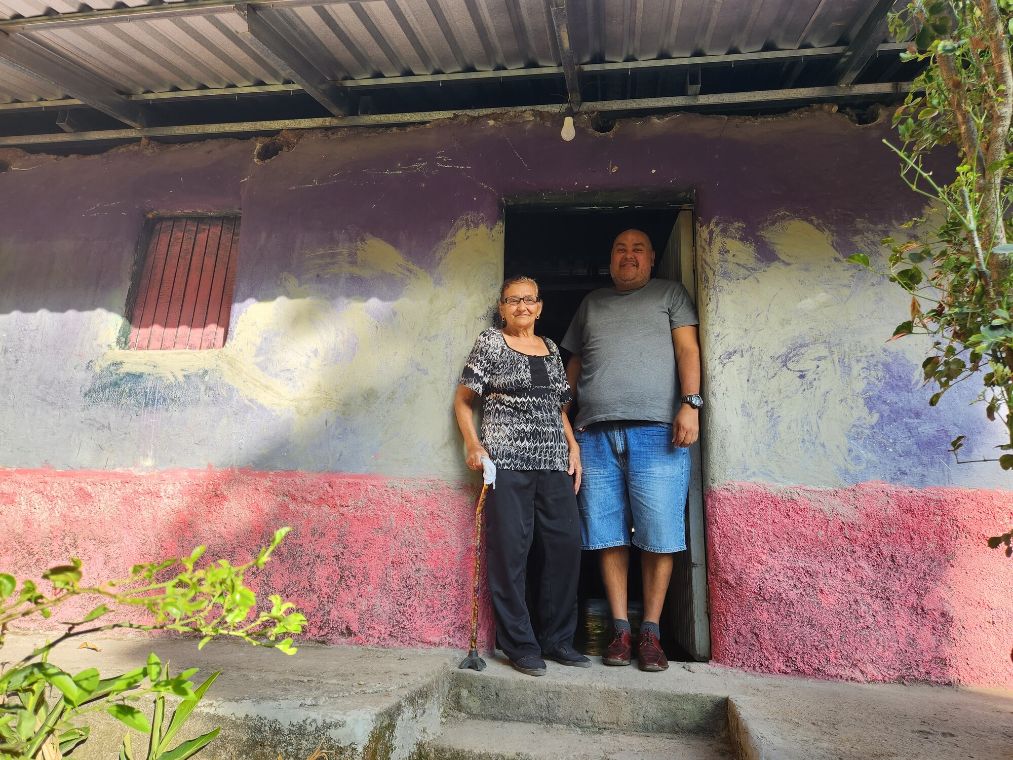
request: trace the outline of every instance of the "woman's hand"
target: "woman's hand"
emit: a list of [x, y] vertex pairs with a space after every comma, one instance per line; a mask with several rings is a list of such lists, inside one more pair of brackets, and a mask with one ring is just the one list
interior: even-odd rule
[[468, 446], [466, 452], [466, 463], [469, 469], [474, 470], [482, 470], [482, 465], [481, 461], [483, 457], [491, 459], [482, 444], [477, 443]]
[[578, 492], [581, 484], [582, 470], [579, 446], [574, 445], [569, 448], [568, 457], [568, 466], [567, 473], [574, 478], [574, 494]]

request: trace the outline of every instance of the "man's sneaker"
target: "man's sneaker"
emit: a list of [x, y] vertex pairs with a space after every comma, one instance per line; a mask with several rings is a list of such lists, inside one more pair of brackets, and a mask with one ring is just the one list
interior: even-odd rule
[[651, 631], [646, 631], [642, 629], [639, 634], [638, 647], [638, 661], [640, 670], [650, 672], [659, 672], [668, 669], [668, 662], [664, 652], [661, 647], [658, 637]]
[[603, 665], [622, 666], [629, 665], [631, 661], [631, 632], [627, 629], [616, 630], [613, 638], [602, 658]]
[[531, 676], [542, 676], [546, 674], [546, 665], [544, 661], [536, 655], [523, 655], [515, 659], [510, 660], [512, 666], [517, 670]]
[[586, 668], [591, 666], [591, 662], [589, 658], [580, 653], [571, 646], [567, 644], [563, 644], [543, 653], [545, 657], [563, 665]]

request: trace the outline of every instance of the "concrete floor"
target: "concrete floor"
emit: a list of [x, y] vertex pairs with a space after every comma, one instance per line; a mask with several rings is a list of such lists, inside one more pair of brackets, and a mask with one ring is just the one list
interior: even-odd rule
[[[479, 743], [457, 757], [542, 757], [544, 753], [505, 751], [513, 736], [530, 734], [543, 751], [552, 742], [571, 747], [566, 731], [600, 732], [598, 757], [625, 757], [613, 738], [608, 715], [647, 715], [653, 706], [672, 704], [673, 725], [642, 723], [626, 726], [651, 744], [650, 729], [657, 724], [659, 738], [665, 732], [694, 731], [698, 714], [710, 721], [716, 704], [730, 744], [744, 758], [804, 758], [808, 760], [867, 760], [883, 758], [929, 760], [1013, 760], [1013, 690], [964, 689], [918, 685], [870, 685], [754, 675], [717, 666], [675, 663], [663, 674], [644, 674], [633, 667], [576, 669], [549, 663], [549, 673], [541, 678], [527, 677], [487, 654], [488, 669], [481, 673], [456, 670], [463, 652], [440, 650], [387, 650], [307, 645], [295, 656], [216, 641], [198, 653], [194, 641], [136, 640], [89, 640], [100, 652], [68, 645], [54, 654], [51, 661], [70, 671], [97, 666], [104, 676], [139, 666], [151, 649], [178, 668], [194, 666], [223, 673], [188, 726], [188, 737], [217, 724], [224, 732], [200, 758], [242, 758], [246, 760], [305, 760], [319, 745], [333, 758], [418, 758], [418, 747], [441, 740]], [[114, 757], [119, 726], [107, 725], [74, 758]], [[4, 661], [13, 661], [39, 639], [12, 635], [1, 653]], [[470, 694], [500, 701], [474, 701], [472, 712], [495, 711], [491, 714], [459, 715]], [[734, 757], [716, 744], [698, 757]], [[460, 727], [464, 721], [495, 721], [495, 727], [480, 723], [470, 734]], [[478, 752], [484, 740], [496, 754]], [[544, 731], [535, 724], [560, 723]], [[648, 754], [661, 757], [663, 749]]]
[[[675, 663], [663, 674], [644, 674], [634, 666], [615, 668], [595, 664], [591, 669], [566, 668], [549, 663], [549, 674], [538, 680], [576, 686], [607, 685], [631, 692], [641, 689], [679, 694], [715, 694], [729, 697], [745, 729], [743, 739], [754, 744], [754, 757], [818, 760], [870, 760], [877, 758], [933, 760], [1013, 760], [1013, 690], [952, 688], [923, 685], [863, 684], [817, 681], [798, 678], [762, 676], [713, 665]], [[475, 678], [492, 675], [522, 682], [535, 680], [518, 673], [501, 661], [491, 661], [486, 671]]]

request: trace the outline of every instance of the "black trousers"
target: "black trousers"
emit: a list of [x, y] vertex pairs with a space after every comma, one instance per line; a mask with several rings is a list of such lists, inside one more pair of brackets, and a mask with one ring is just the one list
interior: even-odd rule
[[[577, 622], [577, 595], [580, 564], [580, 540], [578, 510], [571, 477], [564, 472], [543, 470], [513, 471], [500, 469], [487, 508], [487, 559], [488, 577], [497, 627], [497, 641], [511, 660], [526, 655], [537, 655], [563, 644], [572, 644]], [[538, 553], [542, 571], [535, 593], [538, 631], [534, 630], [526, 601], [526, 581], [528, 558], [533, 545]]]

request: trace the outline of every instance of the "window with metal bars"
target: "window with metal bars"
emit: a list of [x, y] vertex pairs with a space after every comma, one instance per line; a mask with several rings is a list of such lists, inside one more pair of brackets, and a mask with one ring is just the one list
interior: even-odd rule
[[139, 279], [134, 285], [127, 348], [141, 350], [178, 349], [210, 349], [223, 347], [227, 335], [235, 282], [240, 226], [240, 217], [231, 216], [165, 216], [152, 219], [147, 228], [147, 242]]

